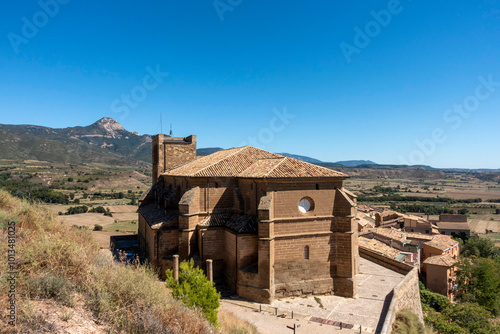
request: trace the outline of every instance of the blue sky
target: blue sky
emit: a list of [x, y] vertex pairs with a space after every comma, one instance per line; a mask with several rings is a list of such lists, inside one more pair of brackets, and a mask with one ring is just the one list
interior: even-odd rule
[[369, 159], [378, 163], [401, 164], [424, 164], [436, 167], [500, 168], [500, 3], [495, 1], [362, 1], [348, 3], [339, 1], [263, 1], [259, 0], [173, 1], [110, 1], [39, 0], [2, 2], [0, 16], [0, 123], [65, 127], [90, 124], [105, 116], [114, 117], [128, 130], [151, 134], [160, 133], [160, 112], [163, 119], [163, 133], [173, 124], [174, 136], [198, 134], [198, 147], [232, 147], [249, 144], [272, 151], [307, 155], [326, 161]]

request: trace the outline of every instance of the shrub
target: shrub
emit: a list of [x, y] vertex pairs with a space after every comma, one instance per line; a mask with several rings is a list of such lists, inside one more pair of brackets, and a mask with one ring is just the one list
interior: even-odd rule
[[71, 207], [67, 209], [66, 215], [71, 215], [76, 214], [85, 213], [88, 211], [88, 207], [84, 205], [81, 206]]
[[38, 298], [53, 299], [58, 300], [63, 302], [67, 305], [73, 305], [72, 299], [70, 294], [71, 288], [70, 283], [65, 277], [57, 273], [49, 272], [40, 278], [32, 278], [28, 279], [28, 288], [31, 298]]
[[425, 334], [425, 329], [423, 325], [415, 314], [410, 311], [406, 310], [401, 310], [403, 311], [398, 312], [396, 316], [396, 320], [393, 326], [393, 333], [398, 334]]
[[424, 310], [427, 314], [424, 316], [424, 320], [427, 324], [433, 328], [441, 334], [469, 334], [469, 331], [461, 327], [457, 324], [449, 321], [449, 319], [445, 317], [431, 308], [424, 306]]
[[94, 229], [92, 230], [97, 231], [102, 231], [103, 229], [103, 227], [101, 225], [97, 224], [95, 224], [94, 227]]
[[220, 295], [214, 287], [212, 282], [209, 282], [204, 273], [200, 268], [194, 266], [192, 258], [189, 262], [184, 261], [180, 263], [179, 278], [178, 282], [174, 279], [172, 270], [167, 270], [167, 286], [172, 289], [172, 293], [175, 298], [182, 301], [187, 306], [191, 308], [199, 308], [208, 321], [214, 325], [218, 325], [217, 316], [217, 310], [220, 304]]
[[103, 208], [105, 207], [99, 206], [96, 207], [91, 209], [89, 212], [94, 213], [105, 213], [106, 211], [107, 210]]
[[443, 311], [443, 310], [451, 304], [450, 300], [446, 297], [440, 294], [436, 293], [427, 290], [424, 290], [420, 291], [421, 300], [422, 304], [430, 307], [439, 312]]

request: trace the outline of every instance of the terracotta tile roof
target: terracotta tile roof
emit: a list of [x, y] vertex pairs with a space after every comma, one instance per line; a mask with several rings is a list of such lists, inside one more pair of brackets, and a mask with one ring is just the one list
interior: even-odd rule
[[439, 229], [458, 230], [466, 230], [470, 231], [470, 227], [469, 227], [468, 223], [464, 222], [460, 223], [461, 222], [437, 222], [437, 225]]
[[358, 242], [359, 247], [363, 247], [381, 254], [392, 259], [396, 259], [401, 253], [400, 251], [396, 249], [391, 247], [380, 241], [374, 239], [370, 239], [365, 237], [359, 237]]
[[434, 238], [430, 241], [427, 242], [423, 245], [427, 245], [440, 250], [444, 251], [459, 244], [459, 242], [455, 240], [448, 236], [438, 235], [439, 236], [434, 236]]
[[330, 169], [312, 164], [259, 149], [249, 146], [220, 151], [212, 154], [192, 161], [165, 172], [163, 175], [200, 177], [237, 177], [260, 178], [294, 178], [327, 177], [344, 178], [348, 177], [347, 175]]
[[433, 256], [426, 259], [423, 263], [425, 264], [429, 264], [442, 266], [449, 267], [453, 266], [457, 261], [452, 255], [448, 254], [442, 254], [444, 255]]
[[257, 233], [258, 229], [256, 217], [248, 215], [243, 215], [231, 213], [222, 213], [220, 214], [213, 214], [204, 219], [204, 220], [197, 225], [204, 226], [226, 227], [239, 233]]
[[410, 239], [418, 239], [431, 240], [435, 237], [434, 236], [417, 233], [407, 232], [403, 232], [399, 230], [394, 229], [382, 228], [377, 228], [372, 230], [373, 233], [376, 234], [394, 239], [400, 240], [405, 238]]
[[174, 210], [166, 210], [162, 207], [155, 203], [142, 206], [138, 209], [138, 213], [141, 214], [148, 224], [152, 229], [158, 229], [162, 227], [173, 227], [177, 226], [178, 222], [178, 211]]

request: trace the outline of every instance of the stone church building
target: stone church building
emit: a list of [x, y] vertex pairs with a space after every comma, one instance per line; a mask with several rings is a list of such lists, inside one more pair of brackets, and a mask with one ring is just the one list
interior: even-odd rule
[[271, 303], [276, 297], [333, 293], [353, 298], [356, 293], [355, 275], [359, 266], [357, 227], [355, 220], [356, 196], [343, 188], [343, 181], [349, 176], [339, 172], [249, 146], [220, 151], [204, 157], [196, 157], [196, 135], [180, 139], [159, 134], [153, 137], [153, 187], [139, 199], [139, 242], [149, 261], [163, 272], [173, 267], [173, 255], [178, 254], [181, 261], [192, 258], [203, 269], [207, 259], [213, 260], [213, 279], [225, 282], [235, 293], [244, 298], [258, 302]]

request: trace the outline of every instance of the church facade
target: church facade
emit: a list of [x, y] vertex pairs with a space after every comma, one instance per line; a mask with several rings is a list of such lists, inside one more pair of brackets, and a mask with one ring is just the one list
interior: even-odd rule
[[230, 289], [243, 298], [269, 304], [276, 298], [309, 294], [334, 294], [349, 297], [356, 296], [355, 275], [359, 267], [356, 214], [356, 196], [343, 187], [343, 182], [348, 176], [342, 173], [249, 146], [219, 151], [204, 157], [196, 157], [196, 136], [178, 138], [156, 135], [153, 139], [153, 186], [139, 200], [139, 242], [149, 261], [163, 273], [173, 267], [173, 255], [178, 254], [181, 260], [193, 259], [202, 269], [207, 259], [213, 260], [213, 279], [225, 282]]

